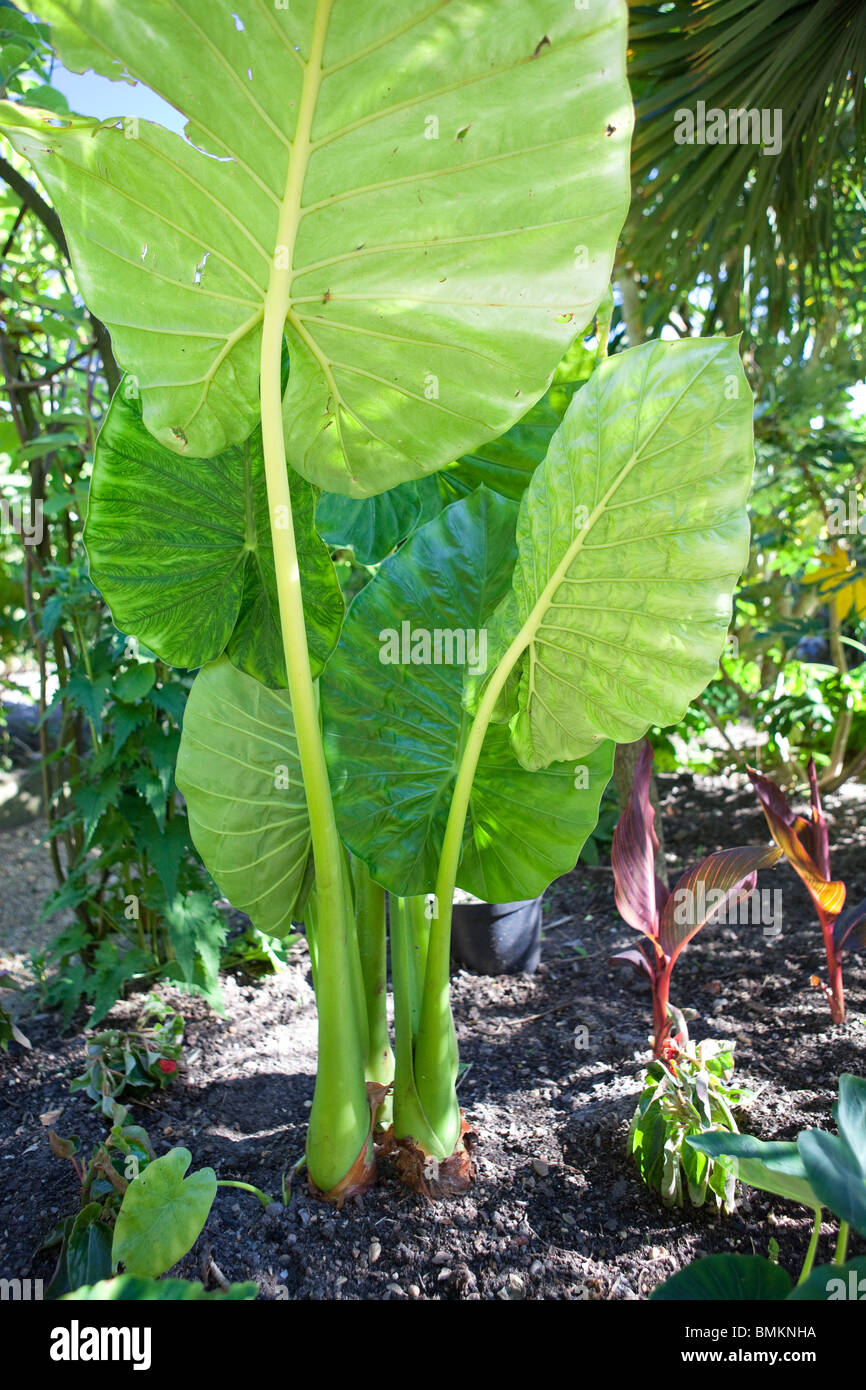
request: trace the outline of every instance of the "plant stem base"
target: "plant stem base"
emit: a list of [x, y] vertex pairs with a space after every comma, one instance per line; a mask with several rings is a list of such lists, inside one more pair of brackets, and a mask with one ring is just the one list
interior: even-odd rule
[[360, 1152], [348, 1171], [342, 1179], [328, 1190], [322, 1190], [308, 1176], [308, 1185], [311, 1195], [337, 1206], [338, 1211], [349, 1198], [362, 1195], [377, 1182], [377, 1162], [372, 1140], [375, 1118], [392, 1087], [373, 1082], [367, 1082], [367, 1094], [370, 1107], [370, 1128]]
[[411, 1138], [396, 1139], [392, 1128], [388, 1130], [379, 1149], [379, 1154], [391, 1156], [400, 1179], [409, 1187], [432, 1200], [445, 1200], [462, 1195], [468, 1190], [475, 1172], [472, 1152], [477, 1138], [461, 1112], [461, 1126], [459, 1138], [451, 1155], [442, 1161], [428, 1154]]

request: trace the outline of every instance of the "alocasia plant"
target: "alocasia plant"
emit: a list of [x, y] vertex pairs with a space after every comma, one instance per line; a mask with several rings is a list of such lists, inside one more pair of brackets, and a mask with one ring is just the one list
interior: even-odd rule
[[[656, 342], [601, 362], [562, 416], [539, 409], [528, 456], [514, 434], [505, 450], [484, 452], [542, 398], [559, 361], [599, 311], [600, 357], [610, 313], [609, 274], [627, 203], [631, 110], [625, 78], [626, 6], [607, 0], [583, 9], [550, 0], [501, 0], [491, 15], [469, 0], [350, 3], [346, 0], [136, 0], [121, 8], [102, 0], [44, 0], [64, 65], [147, 83], [188, 117], [185, 138], [143, 121], [64, 118], [3, 103], [0, 129], [33, 163], [58, 206], [83, 294], [108, 327], [125, 373], [97, 445], [86, 537], [93, 573], [117, 620], [169, 661], [201, 669], [187, 707], [178, 773], [196, 842], [222, 889], [272, 935], [305, 918], [319, 1009], [319, 1064], [306, 1153], [315, 1187], [338, 1201], [372, 1180], [371, 1122], [392, 1076], [385, 1013], [384, 893], [394, 893], [391, 929], [398, 1006], [392, 1136], [426, 1184], [440, 1162], [466, 1173], [448, 986], [450, 919], [455, 882], [484, 896], [525, 897], [571, 866], [594, 823], [616, 741], [677, 720], [715, 672], [749, 538], [745, 506], [752, 470], [751, 399], [733, 339]], [[344, 614], [334, 571], [316, 528], [317, 493], [390, 500], [354, 521], [376, 559], [417, 526]], [[470, 645], [477, 659], [430, 656], [437, 632]], [[426, 478], [459, 459], [448, 507]], [[321, 530], [345, 525], [345, 510], [325, 503]], [[407, 663], [402, 634], [421, 631]]]
[[806, 888], [815, 906], [821, 926], [827, 960], [829, 983], [824, 985], [816, 976], [813, 982], [821, 986], [828, 1000], [833, 1023], [844, 1022], [845, 1008], [842, 963], [843, 954], [866, 946], [866, 901], [845, 910], [846, 885], [831, 878], [828, 828], [821, 802], [814, 759], [810, 758], [808, 769], [810, 789], [811, 816], [809, 820], [793, 812], [783, 793], [771, 779], [749, 767], [748, 773], [759, 799], [773, 839]]
[[652, 746], [645, 740], [638, 755], [632, 792], [614, 833], [611, 856], [617, 909], [625, 921], [649, 939], [646, 948], [639, 945], [613, 955], [612, 962], [632, 965], [647, 976], [653, 993], [653, 1054], [659, 1058], [665, 1057], [672, 1019], [669, 997], [672, 970], [683, 948], [706, 924], [720, 921], [729, 907], [753, 892], [758, 869], [771, 866], [782, 856], [776, 847], [737, 847], [712, 854], [680, 876], [672, 892], [655, 873], [655, 856], [659, 846], [654, 827], [655, 812], [648, 795], [653, 757]]

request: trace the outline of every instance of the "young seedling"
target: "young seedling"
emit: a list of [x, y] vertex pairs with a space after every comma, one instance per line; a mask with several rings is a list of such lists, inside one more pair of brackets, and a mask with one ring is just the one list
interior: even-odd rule
[[655, 812], [648, 795], [654, 750], [646, 740], [638, 754], [633, 787], [614, 833], [611, 860], [614, 873], [616, 906], [623, 919], [647, 938], [647, 945], [628, 948], [612, 956], [612, 962], [632, 965], [646, 976], [653, 992], [653, 1053], [656, 1058], [664, 1057], [674, 1015], [669, 1002], [671, 976], [678, 957], [689, 941], [705, 926], [725, 920], [730, 909], [748, 897], [755, 888], [757, 870], [773, 865], [782, 855], [778, 848], [741, 847], [713, 853], [680, 877], [672, 893], [655, 873], [655, 855], [659, 844], [654, 828]]
[[[92, 0], [42, 0], [65, 66], [144, 81], [187, 117], [186, 139], [143, 120], [103, 122], [1, 104], [0, 128], [35, 167], [58, 208], [82, 293], [109, 329], [126, 377], [114, 398], [95, 453], [86, 538], [92, 573], [118, 624], [171, 664], [200, 671], [187, 704], [178, 772], [196, 845], [224, 894], [271, 936], [305, 920], [320, 1020], [318, 1070], [306, 1146], [313, 1187], [338, 1203], [373, 1180], [373, 1133], [393, 1078], [393, 1138], [422, 1173], [465, 1168], [456, 1036], [449, 1003], [450, 920], [455, 885], [489, 901], [534, 897], [574, 863], [596, 821], [616, 742], [677, 721], [714, 674], [748, 547], [746, 504], [753, 464], [751, 398], [733, 339], [657, 341], [603, 360], [612, 304], [608, 279], [628, 200], [631, 109], [625, 77], [627, 11], [615, 0], [588, 7], [503, 0], [478, 43], [479, 7], [470, 0], [356, 6], [325, 0], [282, 8], [250, 0], [138, 0], [91, 15]], [[474, 481], [460, 501], [438, 486], [418, 528], [345, 610], [336, 571], [315, 524], [320, 489], [370, 503], [473, 454]], [[385, 1019], [384, 922], [380, 896], [354, 877], [348, 851], [364, 864], [372, 885], [402, 899], [433, 895], [420, 970], [400, 1006], [392, 1078]], [[529, 412], [598, 311], [598, 350], [593, 374], [517, 468], [486, 467], [474, 456]]]
[[656, 1060], [648, 1067], [644, 1088], [628, 1135], [628, 1150], [646, 1184], [659, 1191], [666, 1206], [683, 1206], [686, 1193], [694, 1206], [703, 1206], [709, 1193], [718, 1208], [730, 1213], [734, 1209], [735, 1165], [723, 1157], [713, 1158], [687, 1145], [686, 1140], [709, 1129], [738, 1133], [734, 1110], [752, 1097], [751, 1091], [732, 1085], [734, 1044], [708, 1039], [696, 1044], [687, 1042], [677, 1045], [669, 1038], [665, 1048], [665, 1060]]
[[831, 873], [828, 829], [821, 802], [814, 759], [810, 758], [808, 769], [810, 789], [811, 817], [807, 819], [793, 811], [783, 793], [772, 780], [749, 766], [748, 773], [759, 799], [773, 839], [805, 886], [814, 904], [822, 930], [828, 970], [828, 984], [813, 975], [812, 982], [821, 988], [828, 1001], [833, 1022], [840, 1023], [846, 1018], [842, 967], [844, 954], [866, 946], [866, 901], [844, 910], [847, 890], [844, 882], [832, 880]]

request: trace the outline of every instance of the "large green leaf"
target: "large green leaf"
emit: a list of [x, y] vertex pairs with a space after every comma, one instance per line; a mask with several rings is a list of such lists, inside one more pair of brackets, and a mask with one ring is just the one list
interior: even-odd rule
[[[105, 597], [117, 627], [133, 634], [172, 665], [196, 669], [227, 650], [237, 665], [266, 684], [286, 686], [285, 662], [281, 640], [260, 428], [241, 445], [232, 446], [206, 464], [182, 457], [153, 438], [142, 424], [140, 403], [122, 388], [115, 396], [97, 442], [85, 535], [92, 579]], [[339, 582], [327, 549], [315, 531], [315, 489], [290, 471], [293, 519], [299, 554], [307, 635], [314, 675], [322, 669], [339, 636], [344, 607]]]
[[753, 464], [750, 394], [733, 338], [653, 342], [607, 359], [575, 396], [523, 498], [517, 527], [518, 555], [512, 590], [497, 615], [503, 643], [520, 633], [523, 641], [509, 708], [513, 745], [524, 767], [535, 770], [557, 760], [581, 757], [606, 738], [634, 742], [652, 725], [676, 724], [715, 672], [730, 620], [732, 590], [747, 558], [749, 530], [746, 509]]
[[650, 1301], [778, 1301], [786, 1299], [791, 1290], [791, 1278], [784, 1269], [761, 1256], [728, 1254], [716, 1254], [699, 1259], [676, 1273], [654, 1289], [650, 1295]]
[[696, 1136], [689, 1136], [686, 1142], [692, 1147], [711, 1157], [732, 1157], [737, 1161], [737, 1177], [748, 1185], [803, 1204], [817, 1211], [822, 1204], [810, 1181], [795, 1142], [763, 1141], [749, 1135], [735, 1135], [719, 1132], [707, 1132]]
[[421, 513], [421, 499], [416, 481], [409, 481], [374, 497], [358, 499], [335, 493], [325, 493], [320, 496], [315, 521], [320, 534], [329, 545], [351, 547], [359, 564], [371, 565], [383, 560], [416, 527]]
[[67, 120], [3, 103], [0, 127], [40, 174], [63, 221], [79, 283], [92, 310], [109, 325], [118, 361], [138, 379], [147, 427], [168, 447], [207, 457], [248, 436], [258, 417], [259, 358], [264, 300], [269, 283], [290, 284], [286, 328], [293, 361], [284, 410], [290, 462], [326, 489], [361, 497], [437, 469], [507, 429], [541, 395], [566, 346], [589, 321], [605, 289], [627, 204], [631, 109], [625, 77], [626, 11], [620, 0], [597, 0], [585, 8], [554, 0], [498, 0], [495, 12], [473, 0], [367, 0], [291, 0], [141, 0], [119, 7], [100, 0], [44, 0], [40, 7], [66, 68], [144, 81], [188, 117], [187, 139], [144, 121]]
[[[339, 827], [352, 851], [367, 862], [374, 878], [399, 896], [417, 895], [432, 889], [461, 746], [470, 720], [461, 703], [464, 676], [472, 655], [481, 666], [486, 618], [508, 585], [514, 560], [515, 505], [483, 487], [418, 530], [398, 553], [386, 562], [349, 608], [342, 639], [322, 680], [324, 730]], [[458, 884], [489, 902], [536, 897], [557, 876], [571, 868], [597, 820], [600, 797], [612, 771], [612, 744], [595, 749], [577, 769], [573, 763], [554, 765], [541, 774], [527, 774], [514, 757], [504, 727], [488, 728], [469, 805]], [[467, 662], [447, 664], [444, 657], [461, 655], [457, 633], [462, 634]], [[414, 650], [420, 661], [403, 662]], [[442, 649], [437, 661], [436, 632]], [[423, 650], [427, 633], [431, 651]]]
[[192, 840], [219, 887], [237, 909], [247, 912], [258, 929], [276, 937], [290, 932], [292, 917], [301, 890], [310, 846], [310, 830], [290, 703], [286, 694], [268, 689], [222, 658], [204, 668], [197, 676], [187, 703], [177, 767], [177, 784], [186, 799]]
[[843, 1138], [812, 1128], [798, 1136], [797, 1144], [811, 1183], [821, 1200], [837, 1216], [866, 1236], [866, 1148], [856, 1152]]
[[860, 1256], [840, 1265], [832, 1264], [813, 1269], [809, 1276], [788, 1295], [788, 1301], [866, 1301], [866, 1257]]
[[212, 1168], [204, 1168], [183, 1179], [191, 1161], [191, 1154], [186, 1148], [177, 1147], [151, 1162], [127, 1187], [114, 1229], [112, 1254], [115, 1264], [122, 1262], [128, 1274], [154, 1278], [166, 1272], [191, 1248], [204, 1226], [217, 1190], [217, 1179]]

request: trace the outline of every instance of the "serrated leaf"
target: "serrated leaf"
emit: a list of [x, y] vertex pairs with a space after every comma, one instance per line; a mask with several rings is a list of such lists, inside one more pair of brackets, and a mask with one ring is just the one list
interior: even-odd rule
[[192, 840], [218, 886], [236, 908], [247, 913], [260, 930], [279, 937], [291, 930], [292, 914], [302, 885], [310, 844], [310, 830], [291, 708], [287, 695], [267, 689], [223, 658], [205, 667], [196, 678], [187, 703], [176, 775], [178, 787], [186, 798]]
[[293, 363], [283, 412], [292, 463], [330, 491], [366, 496], [441, 467], [508, 428], [541, 394], [566, 348], [592, 315], [608, 284], [617, 237], [628, 205], [631, 105], [625, 79], [626, 13], [619, 0], [599, 0], [587, 10], [553, 0], [501, 0], [489, 25], [474, 0], [407, 0], [396, 13], [390, 0], [358, 5], [321, 0], [276, 7], [268, 0], [137, 0], [134, 15], [93, 0], [44, 0], [42, 9], [66, 68], [140, 80], [189, 118], [186, 139], [152, 124], [75, 118], [61, 124], [6, 103], [2, 129], [38, 171], [62, 219], [84, 298], [110, 329], [117, 358], [139, 381], [146, 425], [164, 445], [208, 457], [248, 436], [258, 416], [259, 354], [268, 281], [286, 285], [291, 300], [285, 327]]

